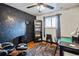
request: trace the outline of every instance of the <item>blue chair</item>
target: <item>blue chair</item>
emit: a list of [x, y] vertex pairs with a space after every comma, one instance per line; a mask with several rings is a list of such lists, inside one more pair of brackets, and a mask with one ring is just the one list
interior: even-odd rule
[[11, 53], [15, 48], [13, 44], [9, 42], [5, 42], [3, 43], [2, 44], [2, 50], [5, 50], [9, 53]]

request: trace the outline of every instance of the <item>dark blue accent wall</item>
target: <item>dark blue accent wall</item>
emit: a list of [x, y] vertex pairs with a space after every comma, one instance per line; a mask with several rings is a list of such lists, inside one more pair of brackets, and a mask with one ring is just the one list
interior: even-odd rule
[[[33, 19], [34, 21], [36, 17], [34, 16], [19, 10], [4, 4], [0, 3], [0, 42], [3, 42], [10, 41], [19, 36], [25, 35], [29, 38], [26, 39], [27, 41], [33, 38]], [[29, 24], [26, 24], [27, 23]]]

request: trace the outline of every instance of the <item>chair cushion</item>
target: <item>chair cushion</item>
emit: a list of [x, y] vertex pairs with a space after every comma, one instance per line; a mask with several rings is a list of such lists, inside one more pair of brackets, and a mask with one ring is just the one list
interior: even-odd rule
[[20, 45], [19, 43], [16, 49], [27, 49], [27, 44], [24, 43], [20, 43]]
[[7, 56], [8, 54], [9, 53], [5, 50], [0, 50], [0, 56]]
[[2, 48], [4, 49], [3, 50], [9, 51], [8, 52], [8, 53], [14, 50], [16, 48], [13, 46], [6, 46]]

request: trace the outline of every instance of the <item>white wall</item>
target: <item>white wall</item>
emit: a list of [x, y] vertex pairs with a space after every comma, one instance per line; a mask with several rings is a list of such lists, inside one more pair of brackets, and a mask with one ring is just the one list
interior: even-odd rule
[[[79, 7], [75, 7], [77, 8], [73, 8], [66, 10], [60, 11], [48, 14], [37, 16], [38, 21], [39, 20], [42, 20], [43, 22], [43, 17], [45, 16], [49, 16], [54, 15], [59, 13], [63, 14], [60, 16], [61, 30], [61, 35], [64, 36], [70, 36], [70, 33], [76, 29], [78, 26], [79, 28]], [[49, 28], [50, 32], [52, 32], [51, 28], [50, 30]], [[47, 30], [46, 30], [47, 32], [49, 31]]]
[[68, 10], [63, 11], [60, 19], [61, 19], [61, 34], [66, 36], [70, 36], [70, 33], [73, 31], [78, 27], [79, 29], [79, 7], [77, 8], [75, 8]]

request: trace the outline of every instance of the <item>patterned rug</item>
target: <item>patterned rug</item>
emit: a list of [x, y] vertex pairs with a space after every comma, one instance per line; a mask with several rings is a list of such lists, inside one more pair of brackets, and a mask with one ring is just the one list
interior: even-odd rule
[[[27, 50], [26, 53], [27, 51], [27, 56], [54, 56], [55, 52], [57, 46], [55, 44], [45, 43], [37, 43], [33, 48], [29, 49], [27, 49]], [[56, 54], [58, 57], [59, 54], [58, 49]]]

